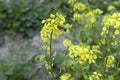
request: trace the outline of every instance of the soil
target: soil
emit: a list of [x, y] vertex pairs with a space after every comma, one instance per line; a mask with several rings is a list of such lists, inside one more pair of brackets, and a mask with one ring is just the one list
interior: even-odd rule
[[[42, 48], [42, 41], [40, 40], [40, 36], [41, 35], [37, 34], [31, 39], [26, 39], [21, 36], [22, 35], [18, 35], [13, 39], [12, 40], [10, 36], [4, 36], [4, 40], [5, 40], [3, 45], [1, 46], [0, 47], [0, 60], [6, 59], [7, 57], [11, 55], [11, 53], [10, 49], [16, 49], [14, 50], [18, 49], [22, 51], [23, 51], [23, 48], [30, 52], [27, 56], [29, 56], [27, 58], [29, 59], [36, 54], [40, 53], [42, 50], [41, 46]], [[64, 38], [62, 35], [59, 39], [58, 38], [56, 42], [53, 46], [53, 51], [64, 51], [65, 49], [65, 48], [62, 43], [63, 43]]]

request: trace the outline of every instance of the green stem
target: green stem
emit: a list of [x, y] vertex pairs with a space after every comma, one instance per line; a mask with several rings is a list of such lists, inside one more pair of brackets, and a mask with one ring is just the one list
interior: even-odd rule
[[[107, 55], [106, 53], [105, 58], [106, 58], [104, 62], [104, 66], [103, 75], [103, 79], [105, 79], [106, 69], [107, 59]], [[106, 50], [106, 52], [107, 52], [107, 51]]]
[[[118, 55], [119, 57], [119, 53], [120, 53], [118, 49], [117, 51], [118, 51], [116, 56], [117, 56], [116, 62], [116, 66], [114, 76], [115, 80], [117, 80], [117, 77], [119, 70], [118, 71], [120, 61]], [[118, 48], [119, 49], [119, 45]]]
[[47, 74], [47, 69], [45, 69], [45, 74], [44, 79], [47, 80], [49, 80], [46, 78], [48, 78], [46, 74]]
[[52, 40], [53, 30], [50, 35], [50, 63], [51, 71], [50, 71], [52, 76], [52, 80], [55, 80], [53, 68], [53, 59], [52, 46]]
[[[105, 75], [106, 73], [106, 68], [107, 70], [106, 66], [108, 57], [107, 57], [110, 52], [110, 44], [111, 38], [109, 34], [108, 34], [106, 39], [108, 40], [106, 40], [107, 44], [107, 48], [105, 56], [106, 59], [105, 60], [104, 67], [103, 76], [104, 74], [103, 79], [107, 78], [106, 77]], [[108, 30], [109, 32], [109, 27]]]
[[114, 79], [117, 80], [117, 76], [119, 71], [118, 72], [119, 64], [119, 60], [117, 58], [117, 61], [115, 62], [117, 62], [115, 70], [115, 73], [112, 75], [114, 75]]

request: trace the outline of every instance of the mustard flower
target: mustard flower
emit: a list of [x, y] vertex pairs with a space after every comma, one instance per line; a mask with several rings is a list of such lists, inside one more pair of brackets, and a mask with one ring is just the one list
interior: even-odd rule
[[103, 11], [97, 8], [98, 9], [94, 9], [93, 12], [95, 14], [99, 14], [99, 15], [103, 13]]
[[119, 31], [120, 33], [120, 22], [119, 24], [120, 18], [120, 13], [116, 12], [116, 13], [111, 14], [113, 15], [108, 15], [104, 17], [102, 21], [103, 25], [103, 30], [102, 28], [101, 36], [105, 36], [107, 34], [112, 32], [109, 30], [112, 29], [114, 30], [114, 33], [113, 31], [111, 36], [115, 36], [119, 34], [120, 34]]
[[113, 46], [116, 46], [120, 43], [116, 40], [112, 41], [114, 42], [111, 42], [112, 47]]
[[84, 11], [86, 9], [86, 5], [85, 5], [80, 2], [76, 2], [73, 7], [73, 11]]
[[115, 30], [115, 33], [113, 34], [118, 35], [120, 32], [119, 30]]
[[65, 39], [63, 43], [64, 46], [67, 47], [72, 46], [72, 42], [68, 39]]
[[102, 3], [107, 4], [109, 3], [105, 1]]
[[63, 74], [60, 78], [60, 80], [74, 80], [74, 79], [71, 75], [70, 73], [67, 73]]
[[85, 26], [89, 28], [93, 28], [92, 27], [91, 25], [96, 21], [95, 15], [99, 15], [103, 13], [103, 11], [99, 9], [93, 9], [95, 10], [89, 11], [89, 12], [85, 14], [85, 18], [87, 19], [87, 24]]
[[93, 74], [89, 76], [89, 80], [103, 80], [102, 77], [103, 76], [99, 73], [95, 72], [93, 72]]
[[114, 67], [114, 64], [115, 60], [114, 56], [110, 55], [108, 57], [107, 55], [106, 61], [107, 59], [106, 63], [106, 67], [108, 68], [109, 67]]
[[74, 22], [75, 20], [80, 21], [82, 20], [83, 16], [82, 14], [75, 13], [74, 12], [73, 17]]
[[[49, 44], [49, 41], [52, 33], [52, 39], [56, 39], [57, 38], [64, 32], [69, 32], [69, 30], [68, 29], [72, 26], [70, 24], [66, 23], [65, 22], [65, 17], [61, 14], [58, 13], [54, 14], [50, 14], [50, 17], [49, 18], [42, 21], [43, 27], [40, 33], [42, 35], [40, 36], [42, 41], [48, 44]], [[48, 47], [45, 48], [50, 49]]]
[[110, 6], [109, 5], [107, 9], [108, 11], [115, 10], [115, 7], [111, 5]]
[[83, 13], [85, 12], [78, 14], [80, 13], [74, 13], [73, 16], [73, 20], [75, 20], [79, 21], [79, 22], [84, 24], [86, 28], [93, 28], [94, 26], [95, 20], [96, 22], [96, 17], [94, 16], [99, 15], [103, 13], [103, 11], [99, 9], [95, 9], [90, 11], [86, 13]]
[[[97, 55], [96, 54], [101, 52], [99, 51], [99, 46], [92, 46], [92, 48], [90, 46], [85, 46], [85, 45], [74, 45], [71, 43], [71, 41], [68, 40], [68, 43], [65, 40], [66, 44], [64, 44], [66, 46], [66, 44], [68, 45], [69, 47], [68, 47], [68, 50], [69, 50], [69, 57], [77, 61], [78, 63], [82, 64], [82, 63], [84, 63], [84, 62], [88, 62], [90, 65], [91, 63], [95, 63], [95, 60], [97, 59]], [[68, 43], [70, 43], [68, 44]], [[70, 46], [69, 45], [70, 45]]]
[[68, 2], [72, 7], [76, 1], [77, 0], [69, 0]]
[[101, 39], [100, 42], [103, 46], [106, 42], [105, 39]]

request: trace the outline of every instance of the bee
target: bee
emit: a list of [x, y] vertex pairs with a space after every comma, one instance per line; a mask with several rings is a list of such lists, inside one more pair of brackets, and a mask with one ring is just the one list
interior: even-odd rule
[[67, 29], [62, 26], [58, 26], [58, 29], [61, 30], [65, 31], [66, 33]]

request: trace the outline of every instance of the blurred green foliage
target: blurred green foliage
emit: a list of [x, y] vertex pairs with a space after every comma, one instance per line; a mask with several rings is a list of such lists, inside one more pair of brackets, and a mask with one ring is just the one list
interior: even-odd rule
[[[38, 66], [35, 65], [38, 64], [37, 60], [35, 59], [36, 57], [36, 55], [32, 56], [29, 60], [28, 57], [25, 56], [28, 56], [30, 53], [29, 49], [28, 51], [26, 47], [28, 46], [26, 45], [25, 45], [23, 49], [22, 48], [22, 52], [20, 48], [12, 47], [9, 48], [10, 55], [9, 56], [5, 56], [7, 57], [3, 60], [0, 60], [0, 80], [38, 80], [39, 77], [37, 73], [38, 69]], [[10, 46], [12, 46], [11, 44]]]
[[20, 63], [19, 64], [14, 62], [13, 63], [11, 59], [9, 62], [5, 61], [7, 62], [3, 61], [5, 62], [0, 62], [0, 80], [30, 80], [33, 74], [34, 72], [35, 74], [35, 70], [31, 68], [31, 66], [29, 62], [30, 61], [26, 62], [28, 61]]
[[36, 2], [32, 3], [31, 1], [27, 2], [29, 1], [15, 0], [13, 0], [9, 2], [1, 2], [0, 5], [0, 30], [1, 30], [0, 32], [4, 32], [5, 30], [11, 32], [9, 31], [19, 32], [23, 34], [23, 35], [28, 37], [32, 37], [35, 32], [36, 29], [40, 29], [40, 21], [42, 17], [41, 14], [42, 12], [41, 5], [38, 5], [40, 4]]

